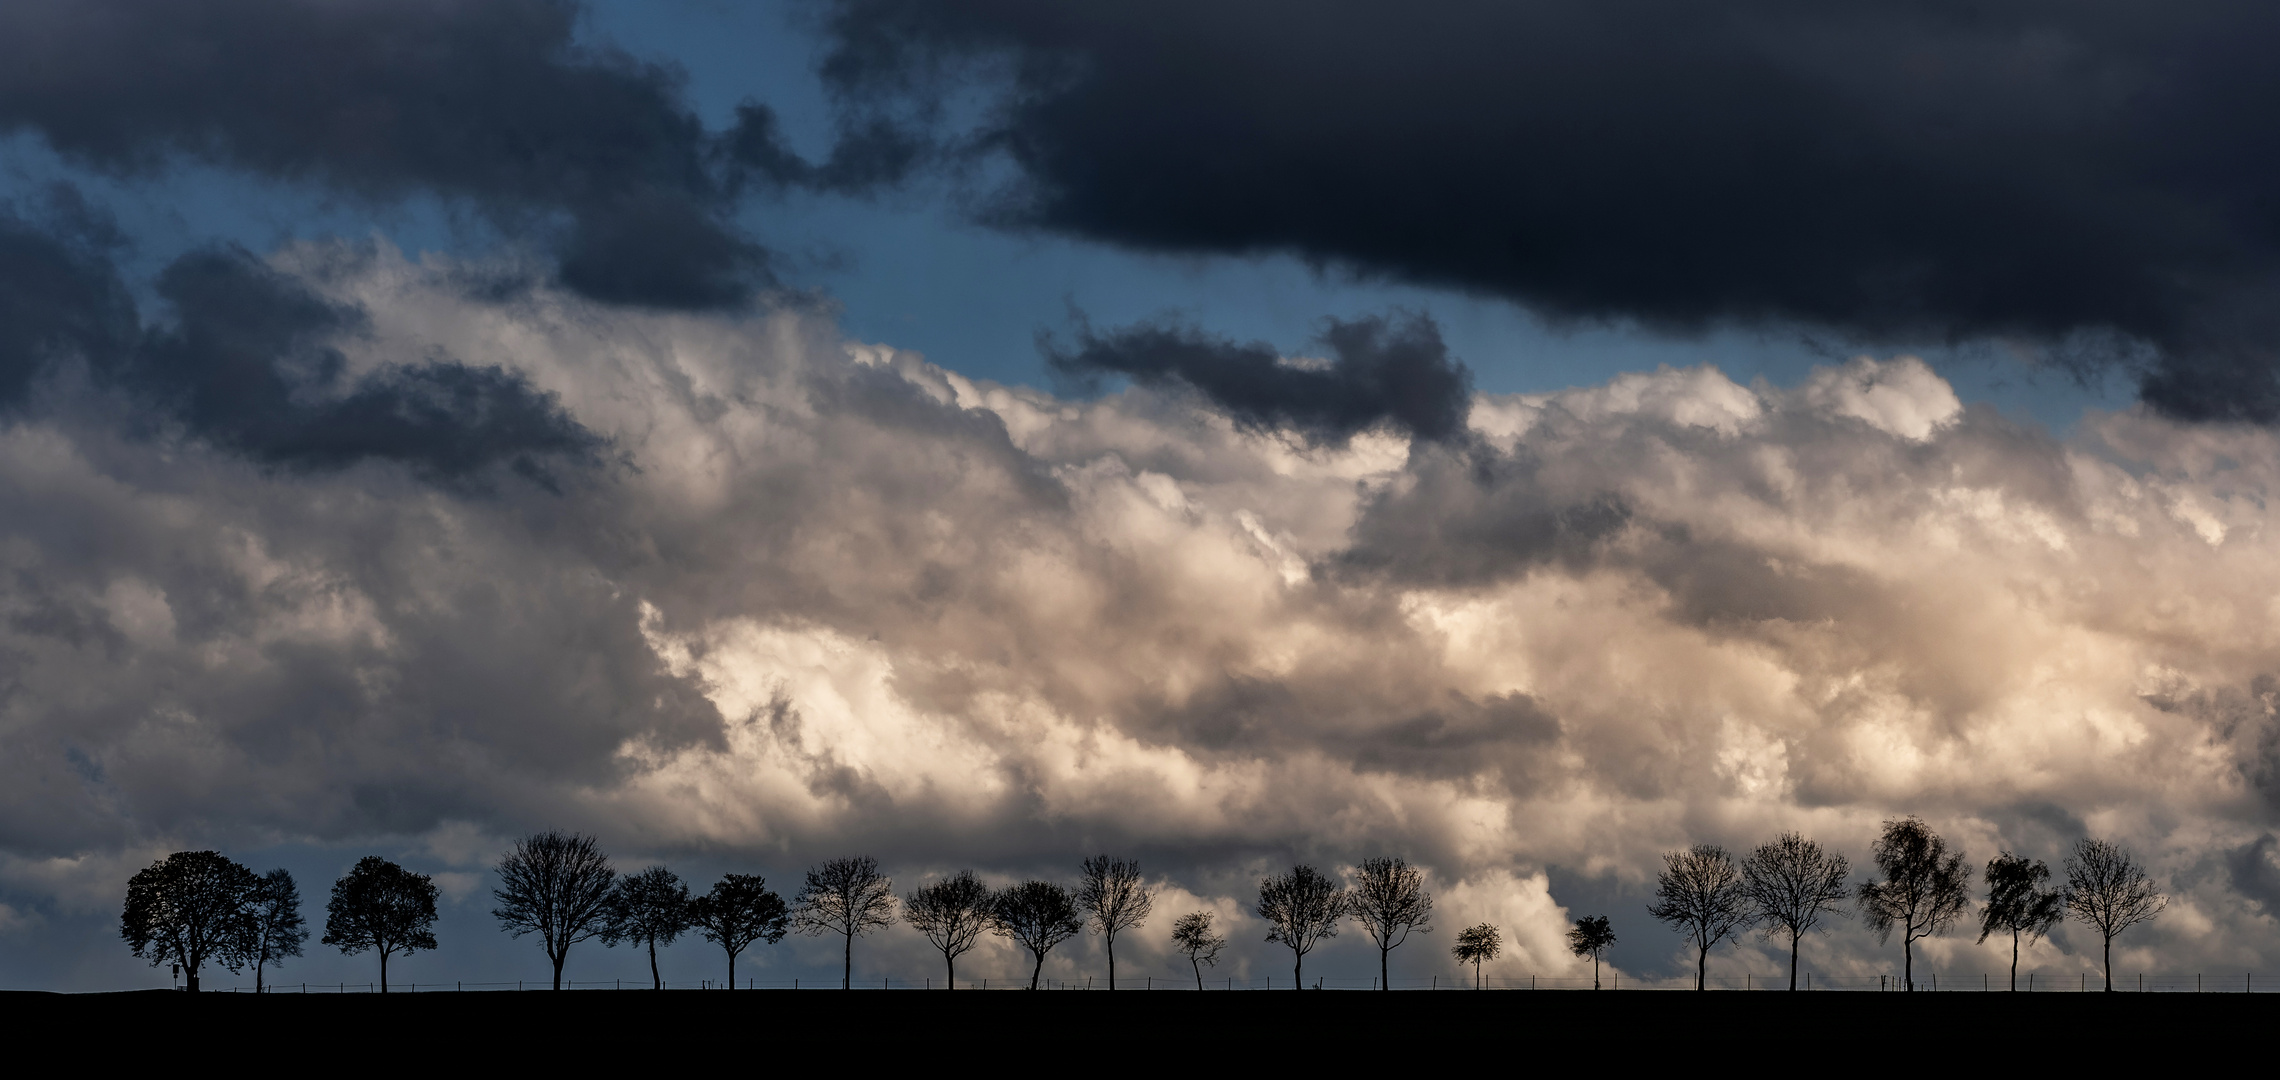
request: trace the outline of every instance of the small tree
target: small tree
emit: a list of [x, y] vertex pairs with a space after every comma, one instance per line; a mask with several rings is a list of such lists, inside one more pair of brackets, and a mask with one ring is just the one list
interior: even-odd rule
[[1471, 963], [1476, 969], [1476, 990], [1483, 988], [1482, 970], [1481, 966], [1485, 961], [1495, 959], [1501, 952], [1502, 939], [1499, 928], [1492, 924], [1482, 923], [1460, 931], [1452, 951], [1453, 956], [1461, 964]]
[[1706, 958], [1718, 943], [1747, 925], [1752, 915], [1736, 865], [1726, 850], [1714, 845], [1698, 844], [1686, 851], [1664, 853], [1665, 869], [1659, 875], [1655, 902], [1647, 907], [1650, 914], [1687, 938], [1697, 950], [1697, 991], [1706, 989]]
[[993, 898], [991, 913], [993, 930], [1032, 951], [1035, 962], [1030, 990], [1038, 990], [1044, 957], [1055, 945], [1083, 931], [1084, 923], [1075, 892], [1056, 884], [1034, 880], [1008, 887]]
[[308, 935], [300, 908], [301, 901], [295, 881], [287, 870], [278, 868], [261, 877], [248, 899], [250, 946], [249, 951], [256, 973], [256, 993], [264, 991], [264, 969], [269, 963], [281, 963], [283, 957], [303, 955], [303, 945]]
[[975, 946], [979, 937], [991, 924], [992, 891], [970, 870], [965, 870], [946, 880], [922, 887], [904, 896], [904, 916], [945, 958], [948, 989], [955, 989], [955, 960]]
[[896, 915], [892, 880], [881, 872], [874, 857], [861, 856], [831, 860], [807, 871], [803, 886], [795, 899], [794, 926], [805, 934], [840, 933], [843, 937], [843, 989], [851, 988], [853, 938], [892, 924]]
[[1348, 891], [1310, 866], [1297, 865], [1289, 873], [1262, 880], [1255, 914], [1269, 925], [1266, 941], [1286, 944], [1294, 953], [1294, 989], [1303, 989], [1302, 958], [1325, 939], [1335, 936], [1338, 924], [1347, 911]]
[[579, 942], [607, 935], [616, 873], [594, 837], [551, 831], [518, 839], [496, 868], [503, 886], [493, 892], [499, 906], [492, 912], [514, 938], [536, 931], [553, 968], [553, 988], [559, 991], [568, 950]]
[[1424, 888], [1421, 870], [1396, 857], [1366, 858], [1359, 868], [1350, 897], [1349, 915], [1362, 925], [1381, 952], [1380, 988], [1389, 990], [1389, 953], [1412, 933], [1429, 933], [1433, 900]]
[[436, 900], [438, 891], [430, 876], [414, 873], [378, 856], [366, 856], [333, 885], [322, 944], [339, 947], [346, 956], [372, 948], [380, 957], [380, 992], [388, 991], [388, 961], [392, 954], [437, 948], [432, 927], [437, 918]]
[[1109, 965], [1108, 980], [1111, 992], [1116, 988], [1114, 940], [1119, 931], [1141, 925], [1152, 909], [1153, 896], [1146, 886], [1137, 862], [1100, 856], [1083, 860], [1081, 878], [1076, 894], [1077, 902], [1088, 914], [1091, 927], [1103, 935]]
[[1196, 911], [1180, 917], [1173, 926], [1172, 939], [1177, 950], [1190, 957], [1191, 967], [1195, 973], [1199, 991], [1204, 989], [1199, 968], [1204, 964], [1215, 964], [1217, 953], [1228, 943], [1225, 935], [1215, 934], [1213, 927], [1213, 913], [1206, 911]]
[[2030, 943], [2043, 937], [2065, 914], [2065, 894], [2041, 887], [2051, 874], [2044, 862], [2016, 856], [2006, 851], [1987, 864], [1984, 879], [1990, 890], [1989, 900], [1982, 911], [1982, 932], [1978, 940], [1980, 944], [1996, 933], [2009, 934], [2013, 946], [2010, 968], [2010, 990], [2016, 991], [2016, 972], [2022, 938]]
[[666, 866], [652, 866], [619, 879], [612, 901], [609, 925], [602, 938], [612, 947], [622, 942], [644, 945], [652, 972], [653, 990], [663, 989], [656, 951], [660, 944], [669, 945], [692, 926], [692, 899], [686, 884]]
[[1872, 846], [1872, 854], [1885, 880], [1861, 883], [1857, 891], [1863, 917], [1885, 943], [1896, 926], [1902, 930], [1904, 953], [1904, 980], [1908, 990], [1913, 991], [1912, 942], [1945, 931], [1968, 909], [1968, 874], [1963, 853], [1948, 853], [1945, 842], [1918, 818], [1884, 821], [1884, 832]]
[[1818, 927], [1824, 918], [1842, 913], [1842, 905], [1849, 894], [1849, 863], [1843, 856], [1825, 852], [1819, 844], [1792, 832], [1783, 834], [1772, 843], [1760, 846], [1742, 864], [1743, 890], [1767, 938], [1779, 934], [1786, 937], [1791, 950], [1790, 991], [1798, 989], [1800, 938]]
[[1612, 932], [1609, 919], [1604, 915], [1578, 918], [1566, 937], [1572, 953], [1578, 957], [1590, 956], [1594, 966], [1594, 990], [1600, 989], [1600, 963], [1603, 952], [1619, 940]]
[[2065, 864], [2068, 884], [2065, 907], [2075, 919], [2101, 932], [2105, 990], [2112, 992], [2111, 941], [2129, 927], [2152, 920], [2166, 907], [2166, 898], [2158, 891], [2152, 878], [2125, 848], [2107, 841], [2089, 838], [2078, 841]]
[[728, 988], [734, 988], [734, 970], [738, 954], [755, 942], [777, 943], [787, 934], [790, 911], [785, 901], [766, 886], [764, 879], [757, 875], [728, 874], [709, 893], [691, 903], [690, 913], [693, 924], [702, 936], [724, 948], [728, 961]]
[[149, 959], [154, 967], [172, 960], [186, 972], [188, 991], [200, 990], [200, 969], [210, 961], [234, 973], [242, 969], [253, 950], [251, 923], [247, 913], [248, 900], [261, 880], [251, 871], [214, 851], [177, 852], [135, 874], [129, 881], [122, 914], [121, 932], [136, 957]]

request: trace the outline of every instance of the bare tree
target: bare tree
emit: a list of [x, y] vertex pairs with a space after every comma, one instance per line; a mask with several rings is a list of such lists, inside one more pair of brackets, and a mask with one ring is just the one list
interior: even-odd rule
[[346, 956], [372, 948], [380, 958], [380, 991], [388, 991], [388, 962], [392, 954], [437, 948], [432, 928], [437, 918], [437, 888], [429, 876], [415, 873], [378, 856], [366, 856], [333, 885], [322, 944], [339, 947]]
[[904, 918], [945, 956], [948, 989], [955, 989], [955, 959], [975, 946], [981, 933], [990, 926], [992, 891], [970, 870], [964, 870], [949, 879], [922, 887], [904, 897]]
[[2153, 880], [2127, 849], [2107, 841], [2087, 837], [2078, 841], [2065, 863], [2067, 877], [2066, 910], [2077, 920], [2099, 931], [2102, 936], [2102, 960], [2105, 971], [2105, 991], [2112, 992], [2111, 942], [2123, 929], [2152, 920], [2166, 907], [2166, 898], [2157, 889]]
[[503, 885], [493, 893], [498, 905], [492, 913], [514, 938], [536, 931], [553, 968], [553, 988], [559, 991], [568, 951], [577, 943], [605, 935], [610, 926], [611, 902], [617, 875], [594, 837], [550, 831], [519, 838], [495, 868]]
[[1791, 950], [1790, 991], [1797, 990], [1800, 938], [1818, 927], [1825, 917], [1843, 914], [1843, 904], [1849, 895], [1849, 863], [1842, 855], [1826, 853], [1818, 843], [1791, 832], [1755, 849], [1742, 863], [1743, 890], [1767, 937], [1785, 935]]
[[1227, 944], [1228, 938], [1213, 931], [1213, 912], [1197, 911], [1180, 917], [1174, 924], [1172, 938], [1176, 949], [1189, 957], [1196, 976], [1199, 991], [1204, 989], [1199, 968], [1205, 964], [1215, 965], [1217, 953]]
[[1074, 892], [1057, 884], [1032, 880], [1008, 887], [993, 896], [991, 911], [992, 929], [1032, 951], [1035, 962], [1030, 990], [1038, 990], [1043, 962], [1048, 952], [1059, 943], [1084, 931], [1084, 921]]
[[1608, 918], [1603, 916], [1580, 917], [1568, 933], [1567, 940], [1572, 953], [1577, 957], [1590, 956], [1594, 966], [1594, 990], [1600, 989], [1600, 961], [1604, 951], [1617, 942]]
[[1268, 924], [1267, 941], [1285, 943], [1294, 953], [1294, 989], [1303, 989], [1302, 969], [1303, 957], [1325, 939], [1335, 936], [1340, 919], [1346, 914], [1350, 893], [1310, 866], [1300, 864], [1287, 873], [1263, 880], [1255, 913]]
[[742, 951], [755, 942], [778, 943], [786, 934], [791, 913], [787, 903], [757, 875], [727, 874], [704, 896], [690, 902], [690, 921], [701, 936], [723, 947], [727, 957], [727, 987], [733, 991], [735, 962]]
[[1706, 954], [1720, 942], [1748, 924], [1752, 913], [1733, 859], [1722, 847], [1699, 843], [1686, 851], [1664, 853], [1665, 869], [1659, 875], [1655, 902], [1648, 907], [1649, 914], [1683, 935], [1698, 949], [1697, 991], [1706, 987]]
[[1482, 923], [1460, 931], [1452, 951], [1454, 958], [1461, 964], [1470, 963], [1476, 968], [1476, 990], [1483, 988], [1482, 965], [1485, 961], [1495, 959], [1501, 952], [1502, 940], [1499, 928], [1492, 924]]
[[2065, 916], [2065, 894], [2041, 887], [2051, 874], [2044, 862], [2015, 856], [2006, 851], [1987, 864], [1984, 877], [1991, 893], [1982, 913], [1982, 932], [1978, 940], [1981, 944], [1990, 936], [2002, 932], [2010, 935], [2013, 947], [2010, 968], [2010, 990], [2016, 991], [2016, 972], [2022, 938], [2030, 943], [2041, 938]]
[[843, 989], [851, 988], [853, 938], [892, 924], [897, 910], [892, 880], [881, 872], [875, 859], [866, 855], [831, 860], [806, 872], [805, 882], [794, 900], [793, 923], [800, 932], [811, 936], [834, 932], [843, 936]]
[[1410, 933], [1429, 933], [1433, 901], [1423, 884], [1421, 871], [1398, 857], [1367, 858], [1361, 863], [1350, 898], [1349, 915], [1362, 925], [1380, 950], [1381, 967], [1380, 988], [1390, 990], [1388, 953], [1403, 942]]
[[235, 973], [245, 965], [253, 946], [247, 902], [261, 880], [251, 871], [214, 851], [177, 852], [133, 875], [129, 882], [122, 915], [121, 933], [138, 958], [148, 958], [154, 967], [172, 960], [187, 974], [187, 990], [200, 990], [200, 969], [211, 961]]
[[249, 896], [246, 910], [249, 921], [249, 957], [256, 971], [256, 993], [264, 991], [264, 968], [271, 963], [279, 963], [287, 956], [300, 957], [308, 934], [300, 909], [301, 901], [295, 881], [287, 870], [278, 868], [261, 877]]
[[1152, 909], [1153, 896], [1146, 886], [1137, 862], [1100, 856], [1083, 860], [1081, 878], [1076, 894], [1077, 902], [1088, 914], [1091, 927], [1103, 935], [1109, 964], [1108, 981], [1111, 992], [1116, 988], [1114, 940], [1119, 931], [1141, 925]]
[[1884, 822], [1884, 832], [1872, 846], [1872, 854], [1885, 880], [1864, 882], [1857, 889], [1862, 917], [1885, 943], [1896, 925], [1902, 930], [1904, 953], [1904, 979], [1908, 990], [1915, 990], [1912, 975], [1912, 942], [1944, 932], [1968, 910], [1968, 874], [1962, 852], [1948, 853], [1945, 841], [1914, 816]]
[[632, 943], [645, 946], [652, 973], [653, 990], [663, 989], [656, 951], [660, 944], [668, 945], [692, 927], [692, 899], [688, 887], [675, 873], [665, 866], [653, 866], [621, 878], [613, 895], [610, 924], [603, 937], [606, 944]]

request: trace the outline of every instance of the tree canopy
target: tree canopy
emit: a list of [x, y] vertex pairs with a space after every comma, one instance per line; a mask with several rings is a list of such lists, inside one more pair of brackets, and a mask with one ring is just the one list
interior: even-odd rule
[[1665, 868], [1659, 875], [1655, 901], [1648, 908], [1650, 915], [1682, 934], [1697, 949], [1697, 990], [1706, 989], [1706, 956], [1719, 943], [1748, 924], [1753, 914], [1742, 885], [1739, 871], [1730, 855], [1717, 845], [1698, 844], [1685, 851], [1664, 853]]
[[1363, 860], [1357, 872], [1348, 903], [1348, 914], [1363, 927], [1380, 952], [1380, 989], [1389, 989], [1389, 951], [1403, 943], [1411, 933], [1429, 933], [1434, 900], [1424, 886], [1422, 870], [1397, 857], [1378, 857]]
[[1254, 913], [1268, 925], [1267, 941], [1283, 943], [1294, 952], [1294, 989], [1303, 989], [1303, 958], [1323, 940], [1336, 936], [1338, 924], [1347, 912], [1351, 896], [1345, 888], [1310, 866], [1301, 864], [1286, 873], [1262, 880]]
[[345, 875], [334, 883], [328, 908], [323, 944], [339, 947], [346, 956], [370, 949], [376, 951], [380, 960], [380, 989], [384, 994], [388, 989], [388, 961], [393, 954], [437, 948], [432, 928], [437, 918], [437, 889], [429, 876], [415, 873], [378, 856], [365, 856]]
[[788, 904], [757, 875], [727, 874], [706, 895], [694, 901], [688, 912], [699, 934], [723, 948], [728, 959], [728, 986], [733, 990], [735, 962], [741, 952], [755, 942], [777, 943], [787, 934], [790, 911]]
[[149, 959], [153, 966], [170, 962], [181, 965], [190, 991], [200, 990], [200, 969], [212, 962], [236, 973], [244, 967], [256, 948], [246, 905], [261, 881], [252, 871], [214, 851], [176, 852], [131, 876], [122, 912], [121, 933], [137, 957]]
[[1862, 916], [1882, 941], [1888, 941], [1895, 926], [1902, 931], [1904, 954], [1904, 978], [1907, 989], [1913, 991], [1912, 942], [1947, 930], [1969, 907], [1968, 888], [1969, 877], [1962, 852], [1949, 853], [1945, 841], [1917, 817], [1884, 821], [1884, 832], [1872, 846], [1872, 855], [1884, 878], [1860, 884], [1857, 892]]
[[947, 987], [955, 990], [955, 963], [957, 958], [973, 948], [982, 933], [990, 927], [992, 892], [971, 870], [963, 870], [951, 878], [921, 887], [904, 897], [904, 919], [942, 953], [946, 964]]
[[616, 873], [594, 837], [550, 831], [532, 834], [518, 840], [495, 868], [502, 885], [493, 892], [498, 905], [492, 912], [513, 937], [536, 932], [553, 968], [553, 987], [559, 990], [569, 948], [580, 942], [608, 934]]
[[1790, 954], [1789, 989], [1797, 990], [1801, 939], [1829, 917], [1841, 914], [1849, 894], [1849, 862], [1841, 855], [1827, 852], [1816, 842], [1791, 831], [1754, 850], [1741, 864], [1743, 892], [1768, 938], [1777, 934], [1786, 938]]
[[692, 899], [687, 885], [670, 868], [659, 865], [620, 878], [611, 900], [610, 922], [603, 936], [606, 944], [632, 943], [644, 945], [652, 972], [653, 989], [663, 989], [657, 954], [659, 945], [669, 945], [692, 926]]
[[1108, 960], [1109, 990], [1116, 989], [1115, 938], [1120, 931], [1140, 925], [1152, 910], [1153, 897], [1146, 885], [1137, 862], [1102, 855], [1084, 859], [1076, 897], [1079, 906], [1088, 913], [1090, 926], [1103, 937]]
[[2079, 840], [2066, 861], [2067, 887], [2065, 906], [2073, 917], [2101, 934], [2105, 990], [2112, 992], [2111, 945], [2114, 938], [2131, 926], [2153, 920], [2166, 906], [2166, 898], [2159, 892], [2153, 879], [2126, 848], [2100, 839], [2086, 838]]
[[992, 929], [1032, 951], [1035, 959], [1030, 990], [1038, 989], [1044, 957], [1057, 944], [1083, 931], [1084, 924], [1076, 893], [1055, 883], [1031, 880], [1000, 890], [992, 900]]
[[853, 938], [892, 924], [897, 914], [892, 880], [880, 870], [876, 859], [868, 855], [830, 860], [807, 871], [803, 887], [795, 898], [793, 916], [795, 927], [804, 934], [838, 933], [843, 936], [843, 989], [851, 988]]

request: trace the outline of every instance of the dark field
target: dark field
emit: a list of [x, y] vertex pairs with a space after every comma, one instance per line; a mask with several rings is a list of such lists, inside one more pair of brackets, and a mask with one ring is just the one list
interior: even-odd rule
[[[2156, 1052], [2175, 1064], [2262, 1046], [2280, 1018], [2280, 994], [1973, 993], [1405, 992], [1078, 993], [758, 990], [301, 995], [185, 994], [162, 991], [77, 995], [7, 992], [0, 1001], [11, 1030], [33, 1038], [100, 1039], [99, 1032], [118, 1031], [135, 1048], [208, 1046], [231, 1057], [258, 1043], [264, 1053], [305, 1054], [356, 1071], [548, 1063], [613, 1068], [645, 1062], [685, 1068], [722, 1049], [741, 1057], [826, 1052], [840, 1058], [832, 1070], [950, 1066], [975, 1053], [1003, 1066], [1002, 1052], [1084, 1044], [1090, 1068], [1153, 1071], [1289, 1054], [1315, 1068], [1414, 1054], [1427, 1069], [1458, 1063], [1447, 1054], [1541, 1052], [1540, 1062], [1585, 1056], [1615, 1064], [1683, 1053], [1704, 1069], [1799, 1045], [1847, 1050], [1846, 1062], [1870, 1066], [1997, 1048], [2020, 1063], [2105, 1062]], [[1077, 1061], [1047, 1054], [1037, 1066], [1062, 1070]]]

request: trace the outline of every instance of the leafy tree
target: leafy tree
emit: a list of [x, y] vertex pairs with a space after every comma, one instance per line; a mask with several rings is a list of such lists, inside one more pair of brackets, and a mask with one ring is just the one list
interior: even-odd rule
[[2016, 972], [2022, 936], [2029, 943], [2041, 938], [2065, 916], [2065, 894], [2041, 887], [2051, 874], [2042, 860], [2031, 860], [2004, 852], [1987, 864], [1984, 877], [1991, 893], [1982, 913], [1982, 932], [1978, 940], [1981, 944], [1990, 936], [2002, 932], [2011, 936], [2013, 947], [2010, 969], [2010, 989], [2016, 991]]
[[301, 901], [295, 881], [287, 870], [278, 868], [261, 877], [247, 900], [250, 936], [249, 956], [256, 970], [256, 993], [264, 992], [264, 968], [289, 956], [301, 957], [303, 945], [308, 935], [300, 908]]
[[520, 838], [496, 867], [503, 886], [493, 892], [499, 906], [492, 912], [513, 938], [536, 931], [553, 968], [553, 988], [559, 991], [568, 951], [577, 943], [608, 934], [616, 874], [594, 837], [550, 831]]
[[1895, 925], [1902, 930], [1904, 953], [1904, 976], [1908, 990], [1915, 990], [1912, 975], [1912, 942], [1944, 931], [1958, 920], [1968, 908], [1968, 874], [1963, 853], [1948, 854], [1945, 842], [1918, 817], [1884, 821], [1884, 832], [1872, 846], [1872, 854], [1885, 880], [1862, 883], [1857, 890], [1863, 918], [1878, 933], [1880, 942], [1887, 942]]
[[[609, 924], [602, 937], [612, 947], [622, 942], [640, 944], [646, 948], [652, 974], [654, 991], [663, 989], [656, 951], [660, 944], [669, 945], [693, 926], [692, 895], [684, 882], [666, 866], [652, 866], [619, 879], [612, 898]], [[733, 989], [733, 956], [730, 985]]]
[[692, 922], [702, 936], [724, 948], [728, 959], [728, 986], [733, 989], [735, 960], [743, 950], [756, 941], [774, 944], [784, 937], [788, 929], [789, 907], [779, 895], [766, 887], [764, 879], [757, 875], [728, 874], [709, 893], [691, 904], [690, 913]]
[[1433, 900], [1424, 888], [1421, 870], [1396, 857], [1367, 858], [1362, 862], [1350, 895], [1348, 914], [1362, 925], [1380, 950], [1381, 967], [1380, 988], [1390, 990], [1388, 954], [1412, 933], [1429, 933]]
[[1199, 991], [1203, 989], [1199, 968], [1205, 964], [1215, 964], [1217, 954], [1228, 942], [1227, 937], [1213, 932], [1213, 912], [1197, 911], [1180, 917], [1173, 926], [1172, 937], [1176, 949], [1189, 957], [1196, 976]]
[[1152, 909], [1153, 897], [1146, 886], [1137, 862], [1100, 856], [1083, 860], [1082, 873], [1076, 895], [1079, 906], [1088, 913], [1092, 928], [1103, 935], [1109, 964], [1109, 990], [1116, 989], [1114, 939], [1119, 931], [1141, 925]]
[[378, 856], [366, 856], [333, 885], [322, 944], [339, 947], [346, 956], [370, 948], [380, 955], [380, 992], [388, 990], [387, 964], [391, 954], [434, 949], [438, 946], [431, 929], [437, 918], [436, 900], [438, 891], [430, 876], [414, 873]]
[[1603, 952], [1619, 940], [1612, 932], [1609, 919], [1604, 915], [1578, 918], [1575, 924], [1568, 933], [1567, 940], [1572, 953], [1578, 957], [1590, 956], [1594, 965], [1594, 990], [1600, 989], [1600, 962]]
[[1778, 933], [1787, 937], [1791, 952], [1790, 990], [1796, 991], [1801, 937], [1818, 927], [1826, 916], [1842, 914], [1842, 905], [1849, 894], [1849, 863], [1842, 855], [1826, 853], [1818, 843], [1791, 832], [1759, 847], [1742, 862], [1742, 888], [1768, 938]]
[[1502, 940], [1499, 928], [1492, 924], [1482, 923], [1460, 931], [1452, 951], [1454, 958], [1461, 964], [1470, 963], [1476, 968], [1476, 990], [1483, 988], [1482, 971], [1481, 966], [1485, 961], [1495, 959], [1501, 952]]
[[1664, 853], [1666, 867], [1659, 875], [1655, 902], [1647, 907], [1650, 914], [1687, 938], [1698, 951], [1697, 990], [1706, 989], [1706, 955], [1721, 941], [1749, 924], [1752, 914], [1736, 865], [1724, 848], [1699, 843], [1686, 851]]
[[1310, 866], [1300, 864], [1287, 873], [1263, 880], [1255, 912], [1269, 927], [1266, 941], [1286, 944], [1294, 953], [1294, 989], [1303, 989], [1302, 972], [1303, 957], [1325, 939], [1335, 936], [1338, 924], [1348, 910], [1349, 892]]
[[808, 871], [802, 888], [795, 898], [794, 926], [804, 934], [840, 933], [844, 939], [843, 989], [851, 988], [853, 938], [892, 924], [896, 915], [892, 880], [881, 872], [875, 859], [868, 856], [834, 859]]
[[234, 973], [242, 969], [255, 948], [247, 902], [261, 881], [252, 871], [213, 851], [177, 852], [131, 876], [122, 913], [121, 933], [136, 957], [149, 959], [154, 967], [172, 960], [186, 973], [188, 991], [200, 990], [200, 969], [210, 961]]
[[2078, 841], [2065, 864], [2068, 884], [2065, 905], [2071, 916], [2101, 933], [2105, 991], [2112, 992], [2111, 942], [2118, 934], [2132, 926], [2153, 920], [2166, 906], [2166, 898], [2157, 889], [2153, 880], [2128, 850], [2110, 842], [2089, 838]]
[[1076, 893], [1057, 884], [1032, 880], [1008, 887], [994, 895], [991, 910], [992, 930], [1032, 951], [1035, 959], [1030, 990], [1038, 989], [1044, 957], [1055, 945], [1083, 931], [1084, 923]]
[[955, 959], [975, 946], [981, 933], [990, 927], [993, 893], [971, 870], [965, 870], [946, 880], [922, 887], [904, 897], [904, 918], [945, 956], [948, 989], [955, 989]]

